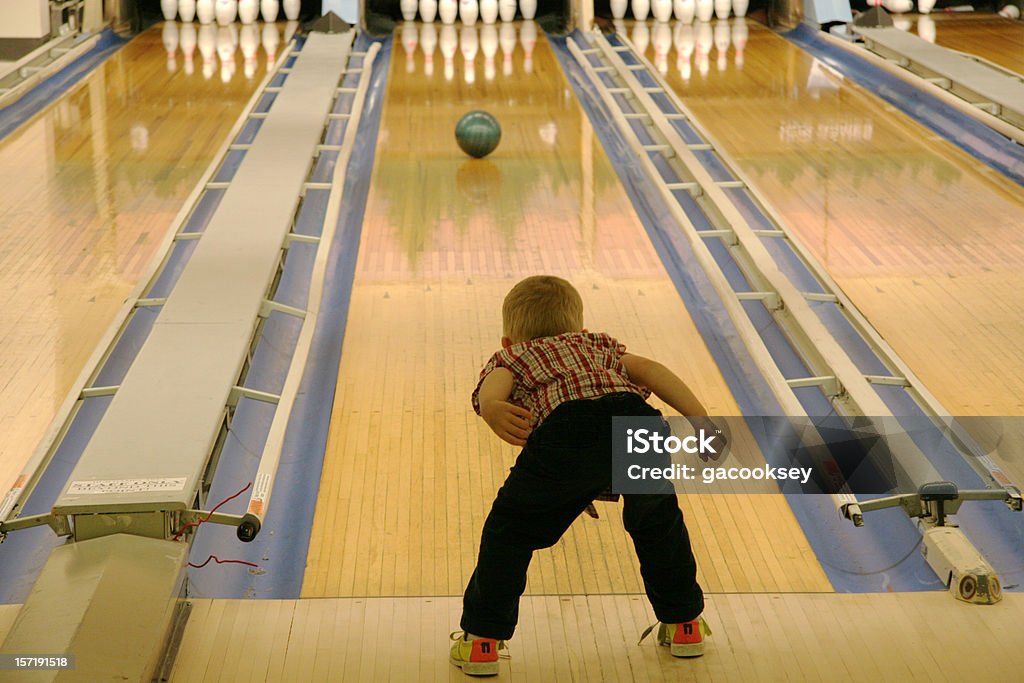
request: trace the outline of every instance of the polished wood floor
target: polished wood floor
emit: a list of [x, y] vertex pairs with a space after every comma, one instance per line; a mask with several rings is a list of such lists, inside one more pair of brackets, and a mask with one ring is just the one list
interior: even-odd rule
[[[1024, 22], [1011, 20], [995, 15], [960, 13], [934, 13], [922, 21], [916, 17], [909, 17], [912, 21], [908, 29], [927, 39], [934, 31], [934, 41], [937, 45], [981, 57], [1020, 74], [1024, 74]], [[927, 25], [930, 18], [933, 25]]]
[[136, 37], [90, 75], [0, 143], [0, 483], [5, 492], [22, 469], [104, 332], [148, 265], [180, 208], [219, 148], [264, 72], [261, 60], [258, 78], [248, 79], [240, 72], [226, 84], [218, 73], [203, 79], [201, 52], [194, 50], [196, 70], [188, 76], [180, 51], [170, 72], [159, 26]]
[[[473, 568], [482, 521], [515, 455], [473, 413], [468, 401], [484, 361], [499, 346], [501, 299], [517, 278], [540, 272], [559, 274], [576, 283], [585, 301], [587, 326], [614, 334], [635, 351], [661, 359], [691, 382], [712, 413], [734, 414], [737, 408], [654, 250], [545, 40], [535, 47], [529, 72], [522, 44], [512, 54], [513, 77], [486, 78], [479, 65], [470, 84], [461, 53], [455, 56], [451, 81], [441, 68], [424, 78], [421, 49], [413, 52], [411, 72], [401, 46], [395, 46], [340, 369], [332, 421], [303, 590], [303, 597], [460, 595]], [[830, 590], [830, 585], [782, 497], [706, 496], [683, 501], [705, 586], [714, 591]], [[631, 545], [614, 506], [599, 520], [579, 520], [554, 549], [537, 554], [529, 579], [529, 592], [567, 594], [637, 592], [642, 588]], [[470, 160], [457, 149], [452, 133], [459, 116], [472, 109], [490, 110], [504, 126], [500, 147], [485, 160]]]

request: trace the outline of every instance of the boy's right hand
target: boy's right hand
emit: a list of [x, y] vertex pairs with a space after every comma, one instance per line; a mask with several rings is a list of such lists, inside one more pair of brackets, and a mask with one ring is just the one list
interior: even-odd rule
[[480, 405], [480, 415], [499, 438], [513, 445], [524, 446], [532, 429], [531, 425], [532, 415], [529, 410], [506, 401], [494, 400]]

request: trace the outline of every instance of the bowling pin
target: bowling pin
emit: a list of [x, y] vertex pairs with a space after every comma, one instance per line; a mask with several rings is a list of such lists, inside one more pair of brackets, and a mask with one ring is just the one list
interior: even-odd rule
[[517, 8], [517, 4], [516, 0], [498, 0], [499, 15], [503, 22], [512, 22], [515, 18]]
[[298, 19], [301, 9], [301, 0], [283, 0], [283, 9], [285, 16], [288, 21], [295, 21]]
[[426, 22], [421, 24], [419, 44], [424, 56], [424, 72], [427, 77], [432, 76], [434, 71], [434, 66], [433, 62], [435, 49], [437, 44], [437, 33], [435, 25], [431, 22]]
[[261, 41], [260, 30], [254, 22], [242, 25], [239, 37], [239, 44], [243, 57], [243, 68], [244, 74], [247, 79], [251, 79], [254, 77], [258, 63], [257, 56], [258, 49]]
[[234, 22], [237, 17], [238, 0], [216, 0], [215, 7], [215, 14], [216, 20], [219, 26], [224, 27]]
[[631, 39], [637, 52], [640, 56], [645, 56], [648, 47], [650, 42], [650, 32], [646, 21], [636, 21], [633, 26]]
[[196, 0], [196, 15], [200, 23], [205, 25], [213, 22], [215, 17], [215, 0]]
[[259, 0], [238, 0], [238, 19], [244, 26], [255, 22], [259, 15]]
[[453, 24], [458, 14], [459, 6], [458, 0], [438, 0], [438, 13], [443, 24], [449, 25]]
[[204, 79], [210, 79], [216, 70], [216, 64], [215, 60], [216, 50], [217, 28], [211, 23], [206, 23], [201, 25], [199, 30], [197, 44], [203, 59], [203, 73]]
[[715, 23], [714, 30], [714, 43], [717, 53], [717, 68], [719, 72], [724, 72], [727, 65], [727, 52], [730, 44], [731, 36], [731, 30], [727, 20], [720, 19]]
[[180, 17], [183, 22], [188, 23], [192, 22], [195, 18], [196, 12], [196, 0], [179, 0], [178, 5], [178, 12]]
[[511, 76], [513, 72], [513, 56], [517, 41], [516, 30], [514, 24], [507, 22], [503, 22], [500, 28], [499, 35], [499, 42], [503, 57], [503, 76]]
[[610, 0], [610, 6], [612, 14], [613, 20], [620, 20], [624, 18], [629, 3], [628, 0]]
[[682, 78], [686, 81], [690, 80], [691, 72], [691, 67], [690, 58], [694, 50], [694, 32], [691, 24], [679, 22], [676, 26], [674, 33], [674, 45], [677, 52], [677, 67]]
[[197, 42], [196, 28], [190, 21], [182, 25], [180, 32], [180, 44], [184, 57], [184, 70], [186, 75], [191, 75], [194, 71], [194, 64], [193, 57]]
[[460, 49], [464, 59], [464, 77], [465, 81], [468, 85], [472, 85], [475, 81], [475, 58], [479, 47], [477, 31], [475, 25], [464, 25], [460, 31], [459, 40]]
[[498, 0], [480, 0], [479, 7], [480, 19], [485, 24], [494, 24], [497, 20], [499, 8]]
[[485, 80], [492, 81], [495, 76], [495, 56], [497, 52], [499, 43], [498, 30], [494, 23], [490, 23], [483, 26], [480, 33], [480, 49], [484, 56], [484, 70]]
[[918, 12], [922, 14], [926, 14], [930, 13], [936, 4], [936, 0], [918, 0], [917, 5]]
[[1021, 16], [1021, 9], [1015, 5], [1011, 4], [1006, 4], [997, 12], [1000, 16], [1011, 19], [1019, 19]]
[[537, 36], [537, 28], [536, 23], [532, 20], [527, 20], [522, 23], [520, 31], [520, 42], [524, 51], [524, 56], [523, 67], [525, 73], [532, 73], [532, 55], [535, 47]]
[[913, 0], [883, 0], [882, 4], [885, 9], [894, 13], [905, 13], [913, 9]]
[[919, 37], [928, 42], [935, 43], [936, 37], [936, 25], [934, 19], [927, 15], [922, 15], [918, 17], [917, 24], [917, 30]]
[[714, 0], [713, 7], [715, 16], [720, 20], [728, 19], [731, 10], [732, 0]]
[[733, 15], [738, 18], [744, 18], [749, 8], [749, 0], [732, 0], [732, 7]]
[[748, 40], [748, 27], [744, 17], [734, 19], [732, 27], [732, 41], [735, 51], [735, 55], [734, 62], [737, 70], [742, 70], [744, 62], [744, 50]]
[[417, 0], [400, 0], [400, 11], [405, 22], [411, 22], [415, 20], [418, 6]]
[[[419, 0], [419, 10], [421, 21], [426, 23], [430, 23], [434, 21], [437, 15], [438, 4], [437, 0]], [[435, 32], [435, 40], [436, 38], [436, 30]]]
[[162, 30], [162, 41], [167, 54], [167, 69], [168, 73], [173, 73], [177, 70], [176, 53], [179, 43], [179, 30], [177, 22], [168, 20], [164, 22]]
[[454, 73], [454, 55], [458, 47], [458, 36], [452, 22], [445, 22], [442, 28], [439, 42], [444, 61], [444, 73], [446, 81], [452, 81]]
[[178, 5], [178, 0], [161, 0], [160, 4], [162, 13], [165, 21], [173, 21], [177, 15]]
[[663, 75], [667, 74], [668, 68], [668, 53], [672, 46], [672, 30], [666, 22], [658, 21], [654, 26], [652, 30], [652, 42], [655, 52], [655, 57], [654, 64], [658, 71]]
[[279, 13], [279, 0], [261, 0], [260, 5], [261, 14], [264, 22], [272, 23], [276, 21]]
[[666, 22], [672, 17], [672, 0], [651, 0], [650, 5], [651, 12], [654, 18], [658, 22]]
[[695, 17], [700, 22], [708, 22], [712, 17], [714, 10], [714, 0], [696, 0], [695, 7], [696, 5]]
[[693, 22], [696, 10], [696, 5], [695, 0], [673, 0], [673, 13], [676, 20], [688, 24]]
[[631, 8], [634, 19], [638, 21], [645, 21], [648, 17], [650, 6], [650, 0], [632, 0], [631, 4]]
[[276, 61], [276, 51], [280, 42], [280, 35], [275, 24], [271, 23], [265, 23], [262, 32], [262, 45], [266, 54], [267, 64], [267, 69], [270, 70]]
[[460, 19], [465, 26], [473, 26], [476, 22], [479, 12], [478, 0], [459, 0], [459, 15]]
[[537, 0], [519, 0], [519, 9], [524, 20], [532, 21], [535, 18], [537, 9]]
[[401, 42], [405, 53], [406, 61], [406, 73], [413, 73], [415, 69], [415, 54], [418, 42], [418, 31], [414, 21], [404, 21], [401, 32]]

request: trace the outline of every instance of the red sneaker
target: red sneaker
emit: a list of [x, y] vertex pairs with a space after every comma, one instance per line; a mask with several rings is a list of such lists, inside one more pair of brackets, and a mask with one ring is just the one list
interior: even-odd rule
[[687, 622], [676, 624], [657, 623], [648, 628], [641, 636], [641, 643], [658, 625], [657, 641], [659, 645], [668, 646], [673, 657], [698, 657], [704, 655], [704, 637], [711, 635], [711, 631], [707, 624], [701, 616]]

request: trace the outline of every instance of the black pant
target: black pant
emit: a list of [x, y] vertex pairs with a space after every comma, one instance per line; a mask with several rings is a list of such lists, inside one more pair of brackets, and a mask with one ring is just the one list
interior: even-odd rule
[[[474, 635], [502, 639], [511, 639], [518, 619], [519, 598], [525, 589], [527, 570], [534, 550], [551, 547], [596, 496], [610, 486], [612, 474], [612, 417], [661, 415], [636, 394], [619, 392], [596, 399], [564, 402], [532, 433], [496, 497], [483, 529], [477, 566], [466, 588], [461, 628]], [[623, 523], [633, 540], [647, 594], [659, 621], [678, 624], [695, 618], [703, 611], [703, 593], [696, 579], [696, 565], [683, 519], [670, 484], [665, 494], [623, 495]]]

